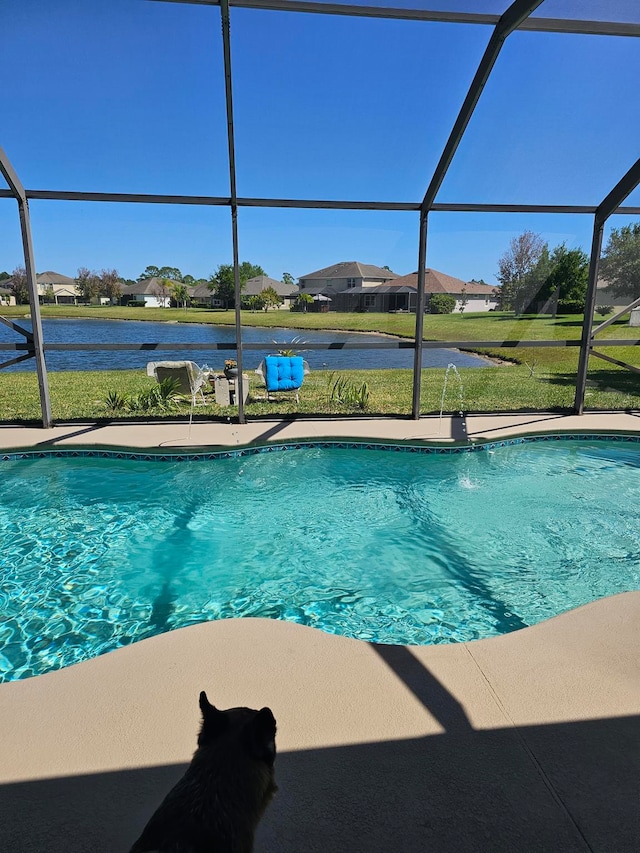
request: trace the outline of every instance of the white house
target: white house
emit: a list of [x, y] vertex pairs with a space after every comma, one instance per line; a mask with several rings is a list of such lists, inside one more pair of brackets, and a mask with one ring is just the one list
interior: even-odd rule
[[141, 280], [132, 285], [127, 285], [122, 288], [122, 296], [127, 297], [142, 307], [152, 307], [169, 308], [172, 294], [171, 286], [181, 283], [163, 278], [153, 277]]

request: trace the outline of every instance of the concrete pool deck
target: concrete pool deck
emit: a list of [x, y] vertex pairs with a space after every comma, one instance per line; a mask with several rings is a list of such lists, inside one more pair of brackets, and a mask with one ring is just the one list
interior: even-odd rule
[[[221, 707], [270, 705], [278, 721], [277, 796], [259, 827], [255, 853], [434, 851], [441, 853], [504, 853], [539, 851], [638, 852], [640, 844], [640, 591], [604, 599], [509, 635], [465, 644], [417, 647], [383, 646], [333, 636], [296, 624], [259, 619], [229, 620], [198, 625], [159, 636], [57, 672], [0, 686], [0, 850], [22, 853], [125, 853], [160, 800], [183, 771], [195, 747], [200, 689]], [[186, 424], [0, 429], [0, 448], [89, 445], [139, 447], [215, 446], [319, 436], [433, 440], [438, 419], [414, 421], [355, 421], [193, 425], [190, 443], [173, 444], [188, 433]], [[625, 414], [563, 418], [541, 415], [467, 418], [466, 432], [470, 437], [492, 439], [531, 431], [638, 431], [639, 418]], [[444, 418], [439, 440], [452, 441], [461, 424]]]
[[0, 449], [35, 447], [108, 446], [167, 449], [228, 446], [329, 437], [445, 443], [486, 440], [499, 440], [506, 437], [537, 432], [597, 432], [616, 431], [640, 433], [640, 413], [599, 413], [571, 416], [548, 413], [504, 415], [467, 415], [463, 419], [445, 416], [441, 420], [435, 415], [418, 420], [391, 418], [306, 418], [298, 420], [255, 420], [246, 424], [211, 422], [194, 422], [189, 430], [188, 422], [96, 424], [92, 423], [55, 426], [51, 429], [4, 426], [0, 427]]

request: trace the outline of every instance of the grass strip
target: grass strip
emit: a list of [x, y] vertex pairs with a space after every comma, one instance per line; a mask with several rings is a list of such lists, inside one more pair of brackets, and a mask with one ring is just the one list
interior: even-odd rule
[[[550, 411], [569, 412], [573, 406], [578, 358], [578, 348], [475, 348], [471, 342], [467, 348], [506, 362], [494, 367], [460, 369], [464, 395], [460, 406], [458, 385], [451, 373], [444, 405], [444, 412]], [[508, 312], [425, 316], [425, 340], [578, 340], [581, 334], [582, 316], [527, 316], [516, 318]], [[59, 421], [83, 419], [129, 419], [131, 414], [109, 411], [105, 404], [110, 391], [131, 397], [142, 393], [155, 383], [141, 370], [50, 372], [49, 377], [54, 420]], [[270, 312], [244, 312], [242, 316], [243, 325], [288, 329], [304, 338], [304, 329], [327, 330], [327, 341], [331, 341], [331, 330], [385, 333], [412, 338], [415, 326], [415, 315]], [[268, 403], [260, 378], [250, 371], [250, 397], [246, 409], [247, 416], [305, 414], [348, 415], [361, 413], [361, 409], [330, 403], [331, 372], [318, 370], [306, 377], [297, 406], [292, 394]], [[384, 368], [384, 351], [379, 351], [380, 369], [339, 371], [355, 386], [367, 382], [370, 392], [366, 415], [410, 415], [412, 371]], [[233, 324], [234, 312], [209, 309], [148, 309], [128, 307], [42, 306], [42, 317], [86, 318]], [[640, 382], [638, 375], [592, 357], [586, 397], [586, 408], [597, 410], [627, 410], [640, 408]], [[39, 422], [41, 417], [36, 377], [34, 371], [12, 373], [0, 371], [0, 423]], [[445, 371], [443, 367], [423, 370], [421, 413], [426, 414], [440, 412]], [[196, 415], [228, 418], [236, 412], [234, 407], [220, 408], [209, 392], [206, 406], [197, 406]], [[605, 330], [604, 338], [636, 338], [639, 331], [620, 320]], [[605, 350], [616, 358], [637, 365], [639, 348], [631, 346]], [[150, 409], [144, 413], [144, 418], [188, 417], [189, 407], [186, 403], [173, 412]], [[27, 305], [1, 309], [4, 317], [24, 318]]]
[[[459, 369], [462, 385], [462, 402], [456, 377], [450, 371], [443, 410], [453, 414], [461, 409], [465, 412], [571, 411], [575, 392], [575, 370], [537, 370], [532, 376], [529, 367], [516, 365], [508, 367], [471, 368]], [[267, 401], [264, 385], [258, 376], [249, 372], [250, 394], [245, 410], [248, 417], [291, 415], [411, 415], [412, 370], [351, 370], [339, 372], [356, 385], [366, 382], [370, 390], [367, 410], [331, 403], [330, 387], [333, 371], [313, 371], [306, 377], [297, 405], [293, 394], [284, 394], [274, 401]], [[106, 401], [112, 391], [126, 397], [138, 396], [156, 384], [143, 370], [49, 372], [50, 391], [53, 415], [55, 421], [94, 420], [166, 419], [189, 416], [190, 404], [186, 399], [173, 411], [152, 408], [142, 413], [109, 410]], [[587, 408], [598, 410], [627, 410], [640, 408], [640, 384], [636, 375], [615, 367], [608, 367], [590, 377], [586, 400]], [[40, 422], [41, 418], [37, 380], [34, 372], [0, 373], [0, 423]], [[422, 414], [439, 413], [441, 405], [445, 373], [444, 368], [432, 368], [422, 371]], [[195, 406], [195, 416], [228, 417], [235, 415], [236, 407], [219, 407], [215, 402], [213, 391], [206, 390], [206, 405]]]

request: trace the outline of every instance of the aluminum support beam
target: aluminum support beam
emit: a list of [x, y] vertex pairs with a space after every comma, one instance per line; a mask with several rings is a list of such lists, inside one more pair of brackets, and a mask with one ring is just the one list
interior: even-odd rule
[[[235, 7], [274, 11], [299, 12], [359, 17], [386, 18], [415, 21], [496, 26], [501, 18], [497, 14], [417, 9], [395, 7], [354, 5], [347, 3], [312, 2], [314, 0], [230, 0], [230, 5]], [[640, 23], [611, 21], [599, 21], [562, 18], [550, 18], [536, 17], [527, 19], [520, 24], [518, 29], [529, 31], [636, 37], [640, 36]], [[220, 5], [220, 0], [155, 0], [155, 2], [170, 2], [190, 5], [213, 6]]]
[[[239, 273], [238, 212], [233, 110], [229, 6], [228, 0], [220, 0], [221, 15], [227, 122], [227, 128], [231, 206], [233, 261], [235, 308], [235, 325], [237, 345], [236, 359], [239, 379], [239, 388], [242, 388], [243, 365], [242, 350], [241, 291]], [[238, 410], [238, 422], [243, 425], [245, 421], [243, 393], [236, 393], [236, 399]]]
[[17, 201], [18, 207], [28, 292], [29, 296], [35, 362], [38, 381], [43, 427], [49, 428], [53, 427], [53, 422], [46, 366], [44, 354], [42, 327], [38, 292], [28, 203], [25, 190], [18, 178], [4, 150], [0, 147], [0, 169]]
[[[230, 202], [230, 197], [181, 195], [126, 193], [112, 193], [77, 191], [25, 190], [27, 199], [65, 201], [80, 201], [99, 202], [161, 204], [185, 204], [215, 206], [228, 206]], [[0, 189], [0, 197], [10, 197], [12, 193]]]
[[640, 304], [640, 298], [638, 298], [622, 309], [618, 311], [612, 316], [592, 330], [592, 340], [598, 334], [606, 328], [611, 325], [624, 315], [628, 313]]
[[450, 165], [485, 85], [494, 66], [504, 42], [511, 32], [538, 7], [543, 0], [515, 0], [499, 19], [478, 67], [421, 204], [420, 217], [420, 238], [418, 258], [418, 269], [415, 341], [416, 347], [414, 362], [412, 405], [412, 417], [418, 420], [420, 409], [422, 357], [422, 344], [425, 302], [426, 298], [425, 289], [427, 218]]
[[622, 367], [630, 371], [635, 373], [640, 374], [640, 368], [637, 367], [630, 364], [601, 353], [594, 349], [592, 349], [590, 354], [595, 357], [599, 358], [615, 365]]
[[[76, 352], [113, 351], [217, 351], [235, 351], [239, 344], [235, 341], [220, 343], [207, 342], [203, 343], [171, 341], [171, 342], [121, 343], [46, 343], [44, 347], [46, 352], [63, 351]], [[480, 349], [511, 348], [548, 348], [581, 347], [580, 339], [528, 340], [524, 339], [490, 340], [439, 340], [426, 340], [422, 342], [422, 349], [461, 349], [475, 351]], [[415, 349], [415, 340], [388, 340], [377, 342], [346, 341], [320, 342], [304, 342], [304, 351], [365, 350], [382, 350]], [[243, 351], [277, 351], [282, 348], [282, 343], [258, 342], [260, 343], [244, 343], [242, 347]], [[606, 347], [633, 346], [640, 346], [640, 338], [608, 339], [599, 340], [598, 345]], [[0, 351], [26, 351], [31, 356], [33, 347], [29, 342], [22, 343], [0, 343]]]
[[489, 41], [439, 161], [423, 199], [421, 207], [426, 211], [431, 210], [436, 197], [485, 85], [494, 66], [506, 38], [541, 4], [542, 0], [516, 0], [500, 18]]
[[595, 216], [597, 220], [603, 223], [614, 213], [618, 210], [621, 203], [640, 183], [640, 158], [634, 164], [601, 203], [596, 210]]
[[605, 223], [629, 194], [640, 184], [640, 159], [638, 159], [600, 204], [595, 213], [587, 290], [585, 304], [580, 355], [576, 380], [576, 392], [574, 402], [574, 412], [579, 415], [583, 415], [589, 359], [593, 338], [593, 322], [602, 242]]
[[[27, 199], [63, 201], [77, 201], [156, 204], [178, 204], [208, 206], [231, 206], [231, 197], [176, 195], [109, 193], [66, 191], [32, 190], [25, 190]], [[249, 198], [237, 197], [237, 207], [348, 210], [388, 211], [402, 211], [415, 212], [421, 210], [421, 202], [407, 202], [344, 200], [261, 198]], [[433, 212], [525, 213], [594, 215], [597, 209], [596, 205], [493, 204], [485, 203], [434, 203], [430, 207]], [[640, 215], [640, 206], [621, 206], [612, 212], [622, 215]], [[14, 198], [14, 194], [9, 190], [0, 190], [0, 198]]]
[[33, 357], [31, 353], [27, 353], [29, 354], [22, 355], [4, 362], [0, 363], [0, 370], [5, 368], [11, 366], [15, 364], [29, 359]]
[[424, 316], [426, 296], [425, 289], [425, 279], [428, 227], [428, 211], [420, 211], [418, 269], [416, 309], [415, 342], [412, 397], [412, 418], [416, 420], [420, 419], [422, 362], [423, 344]]
[[36, 275], [28, 202], [24, 201], [18, 201], [21, 231], [29, 296], [35, 361], [38, 380], [43, 427], [47, 429], [53, 427], [53, 421], [46, 365], [44, 354], [42, 325]]
[[19, 201], [26, 201], [26, 192], [22, 184], [18, 178], [3, 148], [0, 147], [0, 172], [5, 178], [10, 188], [6, 195], [14, 198]]
[[576, 391], [574, 401], [574, 412], [579, 415], [583, 414], [588, 369], [589, 353], [591, 345], [591, 333], [595, 304], [600, 256], [602, 245], [604, 222], [598, 220], [596, 215], [594, 222], [586, 298], [585, 303], [578, 369], [576, 377]]
[[18, 333], [24, 336], [27, 340], [33, 343], [33, 336], [32, 332], [13, 322], [1, 316], [0, 317], [0, 322]]
[[[430, 209], [435, 212], [469, 212], [492, 213], [530, 213], [553, 214], [581, 214], [594, 215], [597, 209], [596, 205], [546, 205], [512, 204], [450, 203], [434, 203]], [[629, 215], [640, 215], [640, 206], [620, 206], [613, 213]]]

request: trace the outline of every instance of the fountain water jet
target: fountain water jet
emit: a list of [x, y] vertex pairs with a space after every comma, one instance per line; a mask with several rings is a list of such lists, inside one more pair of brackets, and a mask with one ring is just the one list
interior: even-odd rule
[[443, 412], [446, 393], [449, 373], [452, 369], [458, 381], [458, 411], [463, 431], [465, 428], [464, 422], [463, 407], [464, 399], [463, 384], [458, 370], [455, 364], [449, 363], [446, 368], [441, 399], [441, 404], [439, 416], [439, 423], [438, 434], [441, 435], [441, 429]]

